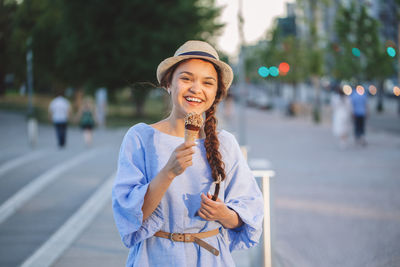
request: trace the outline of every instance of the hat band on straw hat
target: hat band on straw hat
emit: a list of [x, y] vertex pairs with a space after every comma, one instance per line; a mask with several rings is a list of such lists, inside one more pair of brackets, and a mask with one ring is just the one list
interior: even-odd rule
[[192, 52], [188, 52], [180, 54], [177, 56], [192, 55], [199, 56], [203, 56], [210, 57], [214, 59], [218, 59], [216, 57], [208, 53], [201, 51], [190, 51]]
[[206, 60], [214, 64], [215, 67], [217, 67], [221, 77], [222, 82], [226, 90], [228, 90], [232, 82], [233, 78], [233, 72], [230, 66], [226, 63], [220, 60], [217, 51], [209, 44], [205, 42], [201, 41], [193, 40], [188, 41], [178, 48], [173, 57], [166, 58], [158, 65], [156, 73], [158, 82], [160, 83], [167, 71], [175, 65], [185, 60], [190, 59], [201, 59]]

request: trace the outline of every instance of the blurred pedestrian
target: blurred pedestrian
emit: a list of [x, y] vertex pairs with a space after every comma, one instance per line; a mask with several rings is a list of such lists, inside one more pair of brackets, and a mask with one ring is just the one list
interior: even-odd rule
[[[115, 220], [123, 242], [130, 250], [126, 266], [234, 266], [231, 250], [249, 248], [258, 243], [262, 231], [263, 205], [262, 195], [233, 135], [224, 130], [216, 131], [216, 107], [226, 94], [233, 79], [233, 72], [229, 65], [219, 60], [217, 52], [207, 43], [200, 41], [188, 41], [177, 50], [174, 56], [166, 59], [160, 63], [157, 69], [157, 78], [161, 86], [169, 92], [172, 102], [172, 110], [168, 118], [151, 125], [139, 123], [128, 130], [121, 145], [117, 173], [112, 195]], [[185, 117], [190, 113], [205, 114], [205, 124], [199, 127], [196, 141], [185, 141]]]
[[355, 91], [352, 92], [351, 97], [352, 109], [353, 113], [354, 131], [355, 141], [357, 145], [366, 146], [367, 144], [365, 136], [365, 126], [368, 113], [367, 101], [367, 97], [364, 87], [358, 86]]
[[107, 102], [107, 89], [105, 88], [99, 88], [96, 92], [95, 96], [96, 102], [96, 120], [98, 124], [99, 127], [102, 128], [105, 126], [106, 122]]
[[70, 115], [71, 109], [69, 101], [63, 96], [63, 92], [59, 92], [57, 97], [52, 100], [49, 105], [48, 112], [49, 110], [49, 116], [54, 125], [58, 144], [58, 148], [64, 148], [66, 143], [67, 129], [68, 120]]
[[331, 101], [332, 109], [333, 113], [332, 114], [332, 127], [333, 135], [339, 139], [339, 146], [342, 148], [346, 148], [348, 144], [348, 138], [350, 134], [351, 124], [352, 109], [351, 102], [348, 96], [344, 94], [342, 88], [337, 87]]
[[87, 147], [92, 145], [93, 133], [93, 129], [95, 126], [95, 118], [94, 114], [95, 114], [93, 101], [90, 97], [86, 97], [83, 101], [82, 105], [78, 113], [79, 123], [79, 125], [83, 132], [84, 141]]

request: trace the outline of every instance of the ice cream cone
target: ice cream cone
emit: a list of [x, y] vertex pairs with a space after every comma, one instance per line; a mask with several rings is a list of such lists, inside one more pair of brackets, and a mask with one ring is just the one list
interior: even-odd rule
[[198, 136], [199, 131], [203, 123], [203, 119], [201, 115], [194, 113], [190, 113], [186, 115], [185, 120], [185, 141], [195, 141]]
[[198, 135], [198, 132], [200, 131], [185, 129], [185, 141], [195, 141]]

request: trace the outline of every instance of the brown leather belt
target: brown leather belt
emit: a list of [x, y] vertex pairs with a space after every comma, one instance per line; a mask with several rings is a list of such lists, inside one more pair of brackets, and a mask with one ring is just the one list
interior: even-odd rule
[[159, 237], [165, 238], [175, 242], [194, 242], [198, 244], [200, 246], [204, 248], [216, 256], [220, 255], [219, 254], [219, 251], [215, 248], [201, 239], [217, 235], [219, 233], [219, 229], [218, 228], [213, 230], [205, 232], [195, 233], [170, 233], [162, 231], [159, 231], [154, 234], [154, 236]]

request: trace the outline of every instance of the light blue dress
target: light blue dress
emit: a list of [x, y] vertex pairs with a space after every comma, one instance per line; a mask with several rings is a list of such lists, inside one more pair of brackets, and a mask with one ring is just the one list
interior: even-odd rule
[[[224, 229], [220, 223], [213, 221], [206, 221], [199, 217], [196, 212], [200, 207], [201, 199], [200, 195], [209, 191], [213, 194], [213, 180], [211, 176], [211, 170], [207, 161], [203, 138], [198, 141], [198, 145], [194, 147], [193, 164], [173, 180], [158, 206], [149, 218], [143, 221], [142, 205], [149, 183], [166, 164], [175, 148], [184, 142], [184, 138], [172, 136], [161, 132], [146, 124], [140, 123], [129, 129], [123, 140], [120, 151], [117, 174], [112, 193], [112, 201], [115, 221], [123, 242], [130, 250], [126, 266], [164, 266], [184, 267], [191, 266], [223, 267], [230, 266], [235, 266], [230, 251], [237, 249], [245, 249], [256, 245], [259, 241], [262, 231], [263, 209], [263, 202], [262, 195], [233, 135], [223, 130], [219, 132], [220, 150], [225, 166], [226, 178], [221, 184], [219, 198], [224, 201], [227, 206], [237, 212], [244, 223], [241, 227], [234, 229]], [[216, 256], [195, 243], [174, 242], [168, 239], [152, 236], [159, 230], [172, 233], [196, 233], [213, 230], [220, 227], [220, 233], [215, 236], [202, 239], [219, 250], [221, 255]]]

